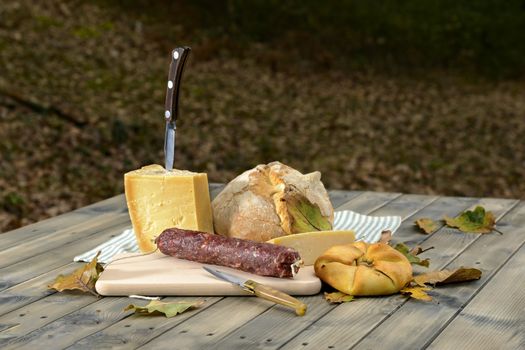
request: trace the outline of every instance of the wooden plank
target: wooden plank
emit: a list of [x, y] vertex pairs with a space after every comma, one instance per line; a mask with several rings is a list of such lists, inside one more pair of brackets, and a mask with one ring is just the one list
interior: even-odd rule
[[[79, 340], [71, 345], [71, 349], [84, 349], [103, 348], [110, 344], [112, 349], [134, 348], [140, 345], [147, 344], [157, 336], [169, 330], [176, 335], [176, 349], [200, 348], [198, 339], [203, 339], [212, 342], [225, 331], [252, 318], [254, 313], [258, 314], [268, 309], [268, 302], [261, 299], [248, 297], [227, 297], [220, 300], [206, 310], [190, 318], [191, 324], [187, 324], [187, 320], [175, 322], [168, 322], [164, 319], [157, 318], [148, 320], [133, 318], [126, 318], [98, 332]], [[235, 307], [226, 301], [235, 299]], [[123, 328], [123, 324], [129, 324], [132, 330]], [[201, 324], [211, 327], [194, 327]], [[172, 338], [170, 346], [174, 346]], [[196, 343], [192, 340], [197, 339]]]
[[25, 261], [27, 259], [60, 247], [66, 244], [81, 240], [87, 241], [90, 237], [98, 234], [107, 227], [111, 227], [117, 224], [127, 224], [128, 227], [131, 225], [127, 212], [116, 216], [113, 214], [102, 214], [85, 221], [77, 225], [73, 225], [51, 233], [47, 235], [42, 235], [34, 238], [26, 242], [22, 242], [18, 245], [2, 251], [2, 258], [0, 262], [0, 269], [16, 263]]
[[[525, 246], [523, 242], [520, 248], [473, 299], [447, 326], [427, 348], [432, 349], [525, 349], [525, 300], [523, 270], [525, 263]], [[520, 235], [525, 237], [525, 227], [521, 226], [518, 232], [515, 232], [514, 236]], [[525, 219], [525, 214], [522, 210], [521, 216]]]
[[3, 290], [0, 294], [0, 316], [34, 302], [54, 293], [53, 291], [48, 289], [47, 286], [60, 274], [67, 274], [72, 272], [81, 265], [72, 262], [68, 264], [49, 271], [36, 277], [15, 285], [7, 289]]
[[102, 213], [120, 213], [126, 211], [125, 201], [123, 195], [121, 195], [78, 209], [74, 211], [51, 218], [32, 224], [7, 232], [0, 234], [0, 249], [5, 249], [20, 244], [20, 242], [26, 242], [40, 236], [49, 234], [67, 227], [80, 224], [85, 221], [98, 216]]
[[[278, 346], [285, 339], [297, 329], [303, 329], [320, 317], [336, 307], [325, 302], [320, 295], [299, 298], [308, 304], [308, 313], [302, 317], [298, 317], [292, 312], [277, 305], [270, 305], [265, 312], [259, 314], [259, 310], [242, 310], [244, 316], [247, 312], [253, 317], [247, 324], [248, 315], [237, 320], [233, 319], [226, 324], [218, 326], [212, 322], [200, 322], [196, 319], [191, 319], [151, 341], [146, 345], [156, 348], [168, 348], [174, 337], [183, 342], [190, 348], [204, 348], [208, 347], [230, 349], [251, 347], [255, 346], [273, 348]], [[412, 195], [406, 195], [389, 202], [389, 199], [396, 196], [381, 194], [383, 207], [379, 203], [372, 193], [365, 193], [342, 206], [348, 209], [354, 209], [353, 205], [362, 209], [369, 209], [360, 211], [366, 213], [372, 211], [374, 215], [378, 212], [382, 212], [391, 206], [393, 211], [387, 211], [392, 215], [408, 216], [435, 200], [435, 197]], [[221, 307], [225, 310], [236, 310], [237, 298], [228, 298], [210, 308], [208, 313], [211, 317], [216, 313], [222, 313], [217, 308]], [[179, 334], [183, 328], [192, 330], [191, 334]], [[198, 334], [213, 334], [209, 337], [197, 337]], [[365, 203], [369, 203], [369, 208], [365, 208]], [[369, 197], [363, 201], [363, 196]]]
[[[322, 318], [313, 325], [299, 334], [282, 348], [287, 349], [295, 348], [304, 343], [308, 344], [305, 349], [314, 349], [326, 345], [326, 339], [330, 339], [330, 345], [335, 346], [343, 344], [348, 347], [353, 347], [360, 341], [367, 341], [374, 338], [369, 334], [377, 327], [381, 327], [383, 322], [406, 302], [406, 298], [398, 295], [388, 297], [376, 298], [360, 298], [355, 302], [343, 304]], [[411, 226], [410, 231], [405, 229], [400, 232], [399, 237], [408, 238], [415, 242], [424, 242], [424, 246], [434, 246], [435, 249], [428, 251], [425, 256], [431, 258], [431, 269], [438, 269], [443, 268], [467, 247], [474, 242], [479, 235], [459, 233], [455, 230], [444, 228], [429, 236], [418, 233]], [[515, 205], [516, 201], [508, 200], [482, 199], [477, 203], [494, 212], [499, 219]], [[454, 208], [457, 214], [466, 209], [461, 204], [452, 209], [450, 201], [439, 200], [435, 202], [425, 210], [439, 212], [440, 208], [450, 211]], [[397, 341], [392, 334], [392, 329], [397, 329], [397, 324], [388, 328], [389, 334], [383, 340], [382, 347], [393, 344], [397, 345]], [[417, 334], [413, 332], [397, 338], [402, 343], [408, 342], [408, 334]], [[344, 329], [344, 325], [352, 324], [351, 332]], [[423, 211], [416, 216], [427, 214]], [[422, 323], [421, 318], [418, 323]]]
[[365, 192], [360, 195], [349, 201], [337, 207], [337, 210], [352, 210], [361, 213], [369, 213], [379, 208], [389, 202], [402, 195], [399, 193], [375, 192]]
[[[142, 320], [135, 322], [128, 327], [122, 326], [130, 324], [129, 318], [116, 318], [114, 324], [109, 327], [107, 323], [100, 326], [101, 331], [95, 333], [84, 339], [80, 339], [83, 333], [79, 332], [74, 333], [79, 337], [79, 342], [73, 344], [73, 348], [82, 347], [93, 347], [93, 344], [97, 344], [97, 347], [109, 344], [113, 347], [122, 347], [126, 348], [138, 346], [171, 328], [175, 327], [179, 323], [168, 322], [163, 318], [154, 318], [150, 319], [146, 322]], [[238, 310], [237, 305], [241, 300], [248, 305], [253, 306], [254, 298], [227, 298], [222, 300], [220, 308], [225, 308], [230, 315], [233, 310]], [[253, 314], [253, 309], [243, 307], [239, 312], [238, 317], [242, 314], [246, 317]], [[261, 308], [266, 309], [272, 305], [265, 302], [257, 300]], [[43, 337], [44, 335], [36, 329], [31, 333], [36, 337]], [[379, 194], [383, 199], [388, 200], [393, 196], [390, 194]], [[126, 298], [114, 298], [116, 305], [111, 307], [120, 307], [119, 303], [119, 299], [130, 300]], [[359, 193], [357, 193], [344, 197], [359, 198]], [[88, 306], [91, 312], [98, 302]], [[223, 298], [213, 298], [214, 303]], [[256, 314], [262, 312], [255, 309]], [[374, 208], [378, 205], [374, 201]], [[40, 302], [44, 303], [47, 297]], [[53, 318], [48, 317], [48, 320], [53, 320]], [[227, 328], [226, 323], [222, 328]], [[232, 303], [236, 306], [232, 309]], [[360, 200], [358, 203], [363, 206]], [[232, 317], [232, 321], [237, 320]], [[337, 198], [331, 200], [337, 201]], [[229, 302], [225, 303], [226, 299]], [[211, 314], [206, 311], [206, 314]], [[31, 342], [34, 340], [27, 340]]]
[[35, 277], [48, 271], [64, 265], [71, 261], [73, 257], [106, 241], [113, 235], [121, 233], [125, 228], [129, 227], [129, 219], [127, 214], [116, 214], [114, 222], [110, 225], [94, 229], [96, 232], [78, 240], [47, 251], [43, 253], [0, 269], [0, 291], [8, 288], [14, 285]]
[[[28, 348], [56, 349], [64, 348], [72, 344], [76, 339], [84, 337], [96, 331], [107, 327], [117, 321], [131, 315], [130, 311], [124, 311], [124, 308], [131, 302], [145, 305], [144, 301], [136, 300], [131, 301], [129, 298], [103, 298], [84, 307], [73, 312], [68, 313], [57, 319], [33, 330], [32, 332], [13, 338], [7, 338], [2, 346], [3, 349], [12, 349], [21, 347]], [[191, 317], [195, 314], [201, 312], [214, 303], [218, 298], [201, 299], [205, 301], [205, 305], [196, 310], [192, 310], [172, 319], [166, 319], [162, 316], [164, 322], [169, 322], [177, 323]], [[149, 318], [141, 317], [137, 321], [133, 315], [130, 322], [122, 325], [125, 332], [130, 332], [132, 324], [139, 324], [148, 323]], [[166, 300], [189, 300], [186, 298], [170, 298]], [[16, 333], [16, 328], [6, 329], [12, 333]]]
[[[0, 347], [4, 346], [18, 337], [24, 335], [49, 323], [49, 319], [55, 319], [57, 314], [64, 316], [87, 305], [97, 301], [97, 297], [90, 295], [82, 295], [81, 297], [73, 298], [60, 293], [56, 293], [45, 298], [45, 302], [36, 302], [6, 314], [0, 317], [0, 329], [6, 329], [0, 333]], [[32, 319], [28, 323], [26, 319]]]
[[[423, 347], [440, 332], [444, 325], [448, 323], [470, 299], [476, 293], [490, 280], [492, 276], [508, 258], [510, 254], [525, 242], [525, 238], [523, 226], [525, 222], [525, 206], [516, 207], [502, 218], [499, 224], [506, 234], [502, 235], [497, 234], [475, 235], [477, 239], [463, 251], [452, 261], [447, 264], [446, 268], [456, 268], [460, 266], [470, 266], [479, 268], [484, 272], [481, 280], [462, 285], [454, 285], [437, 288], [431, 293], [434, 299], [433, 303], [425, 303], [410, 301], [405, 303], [358, 344], [357, 348], [369, 348], [375, 344], [379, 344], [387, 339], [393, 348], [402, 344], [410, 348], [418, 348]], [[394, 325], [397, 331], [407, 334], [419, 334], [414, 338], [400, 340], [390, 339], [389, 333]], [[490, 247], [490, 254], [486, 253], [487, 247]], [[438, 250], [435, 254], [439, 254]]]
[[333, 206], [333, 207], [337, 209], [339, 207], [343, 204], [358, 196], [363, 194], [365, 192], [361, 191], [350, 191], [334, 190], [330, 190], [329, 193], [330, 200]]

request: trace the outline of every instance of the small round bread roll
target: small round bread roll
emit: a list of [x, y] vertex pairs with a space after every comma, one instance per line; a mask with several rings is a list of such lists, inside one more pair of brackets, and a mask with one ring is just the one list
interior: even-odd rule
[[351, 244], [333, 246], [322, 254], [316, 261], [314, 265], [316, 275], [323, 281], [336, 289], [349, 295], [360, 296], [389, 295], [396, 293], [412, 280], [412, 268], [410, 263], [404, 255], [385, 243], [370, 244], [363, 242], [356, 242]]

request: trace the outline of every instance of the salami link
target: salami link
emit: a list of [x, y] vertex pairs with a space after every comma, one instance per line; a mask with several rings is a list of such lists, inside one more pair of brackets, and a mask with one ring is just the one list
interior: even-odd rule
[[201, 232], [175, 228], [171, 228], [163, 231], [155, 241], [160, 251], [164, 254], [183, 259], [209, 264], [225, 266], [264, 276], [269, 276], [282, 278], [291, 277], [298, 272], [301, 259], [298, 252], [294, 249], [282, 246], [239, 239]]

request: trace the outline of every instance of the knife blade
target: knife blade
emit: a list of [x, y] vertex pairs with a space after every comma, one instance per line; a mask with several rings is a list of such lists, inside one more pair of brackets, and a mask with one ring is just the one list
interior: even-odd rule
[[244, 290], [254, 295], [281, 305], [292, 308], [294, 309], [297, 315], [302, 316], [306, 313], [307, 305], [285, 293], [271, 287], [259, 283], [250, 279], [246, 279], [226, 272], [211, 268], [207, 266], [203, 266], [203, 269], [218, 278], [238, 286]]
[[164, 148], [165, 158], [165, 168], [168, 172], [173, 169], [174, 164], [176, 133], [176, 121], [178, 117], [179, 95], [182, 76], [185, 63], [191, 49], [188, 47], [178, 47], [173, 50], [171, 56], [171, 61], [169, 69], [166, 94], [165, 109], [164, 113], [166, 124]]

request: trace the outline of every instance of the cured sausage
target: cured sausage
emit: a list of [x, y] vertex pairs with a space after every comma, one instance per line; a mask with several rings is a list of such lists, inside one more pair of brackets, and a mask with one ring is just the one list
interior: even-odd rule
[[292, 277], [297, 273], [302, 262], [299, 253], [292, 248], [282, 246], [239, 239], [201, 232], [175, 228], [171, 228], [163, 231], [155, 241], [159, 250], [164, 254], [183, 259], [209, 264], [225, 266], [260, 275], [283, 278]]

